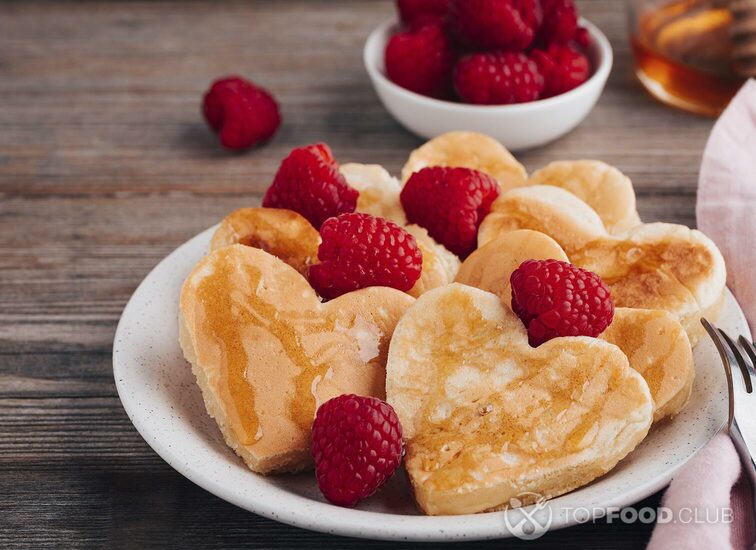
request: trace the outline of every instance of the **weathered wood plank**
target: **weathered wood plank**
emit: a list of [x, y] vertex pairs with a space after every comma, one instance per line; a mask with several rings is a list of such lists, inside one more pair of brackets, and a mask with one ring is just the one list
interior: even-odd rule
[[[53, 471], [13, 472], [0, 470], [0, 490], [16, 503], [16, 513], [7, 518], [0, 512], [0, 546], [21, 547], [89, 548], [93, 546], [113, 548], [318, 548], [352, 548], [356, 546], [379, 549], [414, 548], [418, 545], [384, 542], [359, 541], [304, 531], [250, 514], [206, 493], [174, 472], [167, 465], [157, 466], [149, 471], [134, 472], [106, 461], [83, 470], [73, 471], [64, 477]], [[454, 545], [454, 548], [494, 549], [503, 547], [515, 549], [549, 548], [580, 549], [590, 546], [620, 550], [643, 547], [649, 536], [637, 525], [616, 524], [609, 527], [603, 521], [563, 531], [550, 533], [535, 543], [513, 540]], [[31, 518], [46, 525], [47, 529], [38, 529], [26, 522]], [[43, 487], [52, 495], [43, 501], [39, 499], [39, 487]], [[646, 500], [637, 506], [658, 505], [656, 500]], [[170, 528], [180, 524], [180, 529]]]

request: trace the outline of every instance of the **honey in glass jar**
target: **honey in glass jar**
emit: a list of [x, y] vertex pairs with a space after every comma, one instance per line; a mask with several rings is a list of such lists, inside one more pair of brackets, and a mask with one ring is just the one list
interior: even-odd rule
[[738, 73], [733, 51], [733, 14], [727, 1], [701, 0], [629, 0], [629, 15], [631, 35], [631, 45], [635, 61], [636, 74], [646, 89], [654, 96], [665, 103], [696, 113], [712, 116], [716, 116], [723, 110], [745, 80]]

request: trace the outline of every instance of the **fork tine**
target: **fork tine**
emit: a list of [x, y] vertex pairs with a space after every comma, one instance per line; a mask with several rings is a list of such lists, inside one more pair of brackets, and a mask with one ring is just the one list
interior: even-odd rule
[[756, 349], [754, 346], [754, 344], [742, 335], [739, 335], [738, 341], [743, 349], [745, 350], [751, 361], [752, 366], [756, 369]]
[[722, 338], [710, 323], [705, 318], [701, 318], [701, 322], [707, 332], [713, 341], [719, 353], [724, 369], [727, 382], [729, 403], [728, 404], [728, 421], [727, 425], [728, 431], [732, 424], [734, 417], [734, 391], [731, 370], [731, 364], [727, 354], [725, 344]]
[[735, 343], [722, 329], [718, 329], [718, 331], [722, 336], [731, 350], [736, 360], [744, 380], [746, 388], [746, 392], [750, 394], [753, 392], [753, 388], [750, 374], [748, 366], [740, 350]]

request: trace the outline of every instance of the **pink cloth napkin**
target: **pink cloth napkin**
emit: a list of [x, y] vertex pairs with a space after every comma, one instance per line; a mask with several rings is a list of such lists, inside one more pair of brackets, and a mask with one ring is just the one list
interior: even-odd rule
[[[724, 255], [728, 271], [728, 285], [738, 299], [752, 328], [756, 326], [756, 278], [753, 274], [754, 256], [756, 252], [756, 81], [748, 80], [716, 123], [705, 148], [699, 182], [697, 209], [698, 227], [716, 243]], [[696, 455], [672, 481], [661, 503], [671, 509], [675, 518], [684, 510], [697, 510], [702, 518], [709, 509], [709, 518], [717, 518], [715, 512], [719, 511], [719, 521], [661, 523], [656, 526], [648, 546], [648, 550], [666, 550], [670, 548], [692, 550], [717, 548], [738, 550], [750, 548], [754, 537], [749, 483], [742, 475], [738, 456], [728, 436], [720, 433], [711, 443]], [[732, 510], [731, 519], [720, 512], [727, 509]]]

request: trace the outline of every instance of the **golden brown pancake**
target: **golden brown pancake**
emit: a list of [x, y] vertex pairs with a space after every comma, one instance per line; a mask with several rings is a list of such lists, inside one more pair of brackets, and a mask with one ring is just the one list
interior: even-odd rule
[[387, 219], [401, 225], [406, 224], [406, 217], [400, 201], [401, 186], [397, 179], [390, 175], [386, 169], [379, 165], [367, 165], [354, 163], [340, 165], [340, 171], [350, 186], [359, 191], [359, 195], [356, 207], [356, 211]]
[[538, 170], [528, 179], [525, 169], [502, 144], [489, 136], [472, 132], [450, 132], [430, 140], [412, 153], [402, 171], [402, 179], [405, 183], [413, 173], [429, 166], [465, 167], [486, 173], [498, 180], [502, 193], [518, 187], [540, 184], [552, 185], [568, 190], [590, 205], [597, 213], [610, 233], [620, 232], [640, 223], [636, 208], [635, 194], [631, 180], [617, 169], [600, 161], [590, 160], [556, 161]]
[[420, 509], [432, 515], [473, 513], [507, 507], [512, 499], [528, 491], [550, 498], [578, 488], [609, 471], [645, 437], [653, 418], [653, 403], [646, 381], [628, 365], [628, 359], [617, 346], [593, 337], [558, 338], [531, 349], [524, 326], [496, 295], [457, 283], [427, 292], [409, 308], [396, 327], [389, 351], [387, 370], [387, 399], [400, 417], [406, 442], [405, 464]]
[[425, 292], [434, 288], [446, 285], [453, 282], [461, 263], [457, 256], [435, 241], [423, 227], [412, 224], [403, 228], [414, 236], [423, 256], [421, 276], [408, 293], [414, 297], [418, 297]]
[[477, 249], [462, 263], [455, 279], [458, 282], [497, 294], [507, 306], [511, 305], [511, 291], [510, 276], [524, 261], [531, 259], [541, 260], [546, 259], [555, 259], [563, 261], [569, 261], [565, 253], [555, 240], [540, 232], [528, 230], [518, 230], [500, 236]]
[[213, 235], [210, 246], [211, 251], [233, 244], [242, 244], [264, 250], [277, 257], [305, 275], [310, 265], [316, 262], [318, 249], [321, 240], [318, 232], [309, 221], [296, 212], [285, 209], [261, 208], [243, 208], [233, 212], [224, 218]]
[[576, 160], [574, 161], [555, 161], [538, 170], [529, 177], [528, 185], [550, 185], [560, 187], [572, 193], [592, 207], [600, 217], [608, 232], [613, 234], [622, 232], [641, 223], [636, 208], [636, 198], [631, 180], [616, 168], [598, 160]]
[[[690, 342], [682, 325], [669, 313], [659, 310], [648, 310], [628, 308], [616, 308], [612, 325], [599, 337], [618, 346], [628, 358], [630, 366], [641, 374], [649, 386], [654, 402], [654, 421], [676, 414], [683, 408], [689, 398], [695, 373]], [[506, 306], [511, 308], [510, 274], [524, 261], [530, 259], [555, 259], [568, 262], [567, 256], [558, 244], [545, 234], [529, 230], [517, 230], [505, 234], [479, 248], [464, 261], [455, 281], [497, 294]]]
[[309, 441], [311, 424], [317, 406], [332, 397], [346, 393], [384, 397], [386, 350], [395, 325], [414, 298], [395, 289], [375, 287], [349, 293], [323, 304], [305, 279], [286, 263], [260, 249], [236, 244], [215, 250], [200, 261], [185, 281], [180, 297], [180, 341], [185, 356], [192, 365], [209, 414], [216, 420], [226, 441], [255, 472], [266, 473], [299, 470], [310, 465]]
[[[265, 250], [290, 265], [306, 277], [310, 266], [318, 262], [317, 254], [321, 236], [306, 219], [297, 213], [286, 209], [256, 208], [243, 208], [229, 214], [220, 224], [211, 241], [210, 251], [237, 243]], [[416, 225], [410, 225], [403, 228], [415, 237], [423, 257], [423, 267], [420, 278], [408, 293], [415, 297], [430, 289], [447, 284], [453, 281], [460, 263], [457, 257], [430, 237], [425, 229]], [[352, 165], [341, 166], [347, 168], [347, 172], [360, 171], [364, 165]], [[367, 166], [369, 174], [375, 171], [373, 166]], [[376, 204], [372, 204], [373, 209], [379, 208]]]
[[685, 329], [670, 313], [664, 311], [627, 308], [616, 308], [613, 321], [600, 338], [616, 345], [625, 353], [631, 366], [643, 376], [654, 400], [654, 422], [676, 414], [682, 410], [687, 403], [691, 393], [695, 372], [690, 341]]
[[672, 313], [685, 327], [693, 344], [701, 334], [698, 320], [705, 315], [715, 318], [721, 308], [726, 279], [724, 260], [715, 244], [702, 233], [684, 226], [661, 223], [641, 224], [619, 235], [609, 235], [595, 211], [574, 195], [560, 188], [540, 185], [512, 190], [500, 196], [481, 225], [478, 236], [480, 246], [509, 231], [520, 229], [529, 229], [545, 233], [554, 239], [566, 253], [572, 263], [596, 273], [610, 286], [616, 306], [644, 309], [660, 309]]
[[524, 185], [527, 181], [527, 174], [525, 169], [503, 145], [489, 136], [473, 132], [456, 131], [443, 134], [429, 141], [411, 153], [402, 171], [402, 180], [404, 184], [413, 173], [432, 166], [465, 167], [486, 173], [496, 179], [504, 190]]

